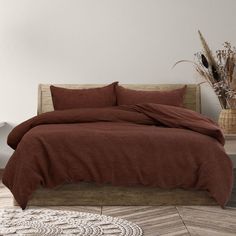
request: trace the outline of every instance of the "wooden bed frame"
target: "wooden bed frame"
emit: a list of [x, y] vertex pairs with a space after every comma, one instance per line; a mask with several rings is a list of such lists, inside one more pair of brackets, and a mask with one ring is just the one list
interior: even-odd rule
[[[216, 205], [215, 200], [209, 196], [209, 194], [205, 191], [193, 191], [180, 189], [168, 190], [150, 187], [137, 186], [135, 187], [117, 187], [109, 185], [99, 185], [87, 183], [82, 183], [78, 184], [66, 184], [55, 189], [43, 189], [41, 188], [36, 191], [29, 202], [29, 205], [39, 206], [54, 205], [71, 205], [84, 205], [88, 206], [109, 205], [169, 205]], [[200, 112], [200, 85], [190, 84], [186, 86], [188, 87], [184, 101], [184, 105], [186, 108]], [[53, 109], [50, 89], [50, 85], [46, 84], [39, 85], [38, 104], [38, 114], [54, 110]], [[179, 88], [185, 85], [181, 84], [165, 84], [161, 85], [153, 84], [139, 84], [135, 85], [121, 85], [127, 88], [139, 90], [145, 90], [149, 91], [154, 90], [169, 90]], [[56, 86], [67, 88], [91, 88], [105, 86], [100, 84], [79, 85], [57, 84]]]

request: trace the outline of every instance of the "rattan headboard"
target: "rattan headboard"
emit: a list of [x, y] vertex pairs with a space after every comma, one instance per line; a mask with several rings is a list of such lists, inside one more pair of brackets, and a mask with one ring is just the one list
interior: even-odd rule
[[[39, 114], [54, 110], [51, 97], [50, 86], [49, 84], [40, 84], [39, 86], [38, 101], [38, 114]], [[187, 87], [186, 95], [184, 101], [184, 107], [193, 110], [200, 112], [200, 89], [199, 85], [193, 84], [188, 84]], [[122, 84], [124, 87], [137, 90], [144, 90], [148, 91], [155, 90], [170, 90], [182, 87], [185, 85], [181, 84]], [[104, 84], [55, 84], [55, 86], [74, 89], [88, 88], [99, 87], [104, 86]]]

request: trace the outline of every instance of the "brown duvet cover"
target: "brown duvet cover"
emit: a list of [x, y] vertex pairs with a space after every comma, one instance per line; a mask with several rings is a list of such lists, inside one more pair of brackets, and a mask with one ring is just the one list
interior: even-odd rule
[[178, 188], [207, 190], [212, 197], [223, 207], [227, 202], [230, 196], [232, 187], [232, 162], [226, 154], [223, 147], [224, 139], [218, 126], [206, 117], [186, 109], [171, 106], [154, 104], [140, 104], [105, 108], [89, 108], [58, 111], [41, 114], [21, 124], [12, 130], [8, 138], [8, 143], [15, 151], [4, 170], [3, 182], [11, 191], [19, 204], [24, 210], [32, 193], [40, 186], [50, 188], [66, 183], [78, 183], [82, 181], [90, 181], [98, 183], [110, 183], [114, 185], [136, 185], [155, 186], [163, 188]]

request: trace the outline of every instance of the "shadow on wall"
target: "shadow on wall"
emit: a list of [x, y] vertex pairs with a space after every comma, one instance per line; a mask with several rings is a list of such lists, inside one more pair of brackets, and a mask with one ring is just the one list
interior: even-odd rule
[[8, 124], [8, 123], [4, 125], [6, 126], [1, 127], [0, 130], [0, 163], [0, 169], [4, 168], [6, 164], [13, 152], [13, 148], [12, 150], [7, 144], [7, 139], [8, 135], [10, 132], [14, 127], [14, 125]]
[[209, 117], [217, 122], [218, 122], [219, 112], [220, 114], [221, 109], [219, 101], [213, 90], [209, 85], [205, 84], [201, 86], [201, 113]]

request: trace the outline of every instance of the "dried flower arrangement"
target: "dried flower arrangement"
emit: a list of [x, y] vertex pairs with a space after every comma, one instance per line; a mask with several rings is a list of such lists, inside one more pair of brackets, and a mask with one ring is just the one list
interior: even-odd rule
[[196, 61], [183, 60], [176, 62], [174, 66], [182, 62], [192, 62], [196, 70], [204, 79], [207, 82], [211, 85], [219, 99], [222, 109], [236, 109], [236, 48], [231, 46], [230, 42], [225, 42], [223, 45], [223, 49], [217, 50], [215, 56], [211, 51], [206, 41], [200, 31], [198, 31], [203, 48], [203, 52], [199, 52], [195, 54]]

